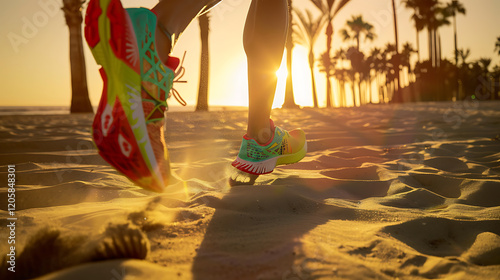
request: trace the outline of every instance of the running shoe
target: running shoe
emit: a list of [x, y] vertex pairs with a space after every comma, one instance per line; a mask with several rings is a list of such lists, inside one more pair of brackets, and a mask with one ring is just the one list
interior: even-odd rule
[[275, 126], [271, 119], [271, 130], [274, 130], [274, 134], [267, 144], [261, 145], [247, 135], [243, 136], [243, 140], [237, 158], [232, 164], [237, 169], [246, 173], [254, 175], [259, 175], [271, 173], [276, 166], [295, 163], [304, 158], [307, 150], [307, 144], [305, 134], [302, 129], [296, 129], [289, 132], [279, 127]]
[[169, 158], [164, 139], [163, 129], [164, 113], [167, 107], [166, 100], [172, 87], [174, 72], [179, 60], [171, 58], [171, 67], [165, 67], [159, 59], [155, 47], [156, 15], [148, 9], [142, 8], [125, 10], [119, 0], [90, 0], [85, 19], [85, 38], [97, 63], [103, 67], [99, 70], [103, 80], [103, 91], [92, 128], [93, 139], [102, 157], [111, 165], [140, 187], [161, 193], [168, 184], [170, 177], [170, 167]]

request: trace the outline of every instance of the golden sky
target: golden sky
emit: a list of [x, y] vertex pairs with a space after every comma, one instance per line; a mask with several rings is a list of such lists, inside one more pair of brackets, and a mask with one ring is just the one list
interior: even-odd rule
[[[71, 95], [69, 65], [69, 37], [63, 14], [59, 9], [62, 4], [62, 0], [14, 0], [0, 3], [0, 60], [2, 64], [0, 75], [2, 90], [0, 97], [0, 106], [69, 105]], [[209, 101], [211, 105], [247, 105], [246, 63], [241, 38], [246, 15], [250, 0], [225, 0], [211, 12], [210, 55], [211, 55]], [[461, 0], [467, 10], [467, 16], [458, 15], [459, 48], [471, 48], [470, 62], [483, 56], [494, 59], [492, 65], [499, 64], [500, 58], [494, 51], [495, 40], [500, 34], [498, 27], [500, 23], [500, 0]], [[381, 47], [394, 40], [392, 20], [391, 0], [352, 0], [337, 16], [334, 21], [335, 32], [340, 29], [353, 14], [362, 14], [365, 20], [374, 25], [377, 38], [374, 42], [362, 42], [362, 49], [367, 50], [375, 46]], [[181, 56], [186, 50], [186, 84], [175, 85], [177, 89], [190, 105], [195, 106], [198, 83], [200, 45], [198, 24], [196, 20], [188, 28], [174, 50], [174, 55]], [[297, 103], [304, 106], [312, 106], [310, 78], [306, 56], [307, 52], [305, 48], [297, 46], [294, 52], [294, 86]], [[90, 98], [94, 106], [98, 104], [102, 88], [102, 82], [98, 73], [98, 69], [88, 48], [85, 43], [86, 66]], [[400, 45], [409, 41], [415, 46], [415, 31], [410, 20], [411, 12], [400, 6], [397, 10], [399, 27]], [[443, 56], [451, 59], [453, 55], [453, 32], [450, 26], [441, 29]], [[152, 7], [158, 2], [153, 0], [122, 0], [124, 7]], [[317, 71], [316, 75], [319, 104], [324, 106], [325, 92], [325, 78]], [[282, 104], [284, 83], [280, 80], [275, 101], [276, 107]], [[295, 5], [316, 12], [316, 8], [307, 0], [294, 0]], [[423, 58], [427, 58], [426, 32], [420, 34], [420, 46]], [[318, 56], [325, 48], [325, 39], [323, 35], [318, 40], [315, 49]], [[332, 47], [346, 46], [336, 32]], [[171, 105], [176, 106], [175, 101], [171, 100]]]

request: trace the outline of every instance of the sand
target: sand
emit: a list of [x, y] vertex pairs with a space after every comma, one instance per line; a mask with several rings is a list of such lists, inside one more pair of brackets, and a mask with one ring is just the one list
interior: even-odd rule
[[[92, 144], [89, 131], [93, 115], [37, 116], [0, 116], [0, 201], [2, 222], [7, 224], [7, 165], [16, 165], [16, 273], [9, 272], [5, 259], [0, 274], [2, 279], [22, 279], [34, 277], [41, 279], [406, 279], [500, 279], [500, 102], [471, 102], [429, 103], [394, 105], [371, 105], [360, 108], [330, 109], [273, 110], [273, 118], [276, 124], [288, 129], [300, 127], [307, 131], [308, 153], [301, 163], [277, 168], [272, 174], [259, 177], [255, 185], [229, 186], [230, 164], [237, 153], [246, 124], [246, 111], [223, 111], [200, 113], [168, 113], [167, 142], [178, 181], [160, 195], [136, 187], [102, 160]], [[0, 247], [2, 258], [8, 253], [8, 228], [2, 225]]]

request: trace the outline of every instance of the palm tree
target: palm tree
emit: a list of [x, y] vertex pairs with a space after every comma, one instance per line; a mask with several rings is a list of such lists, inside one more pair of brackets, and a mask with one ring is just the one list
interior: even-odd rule
[[[477, 62], [481, 68], [482, 76], [481, 74], [482, 82], [481, 80], [482, 93], [485, 98], [484, 99], [488, 98], [489, 92], [491, 92], [490, 84], [491, 84], [489, 68], [490, 64], [491, 66], [492, 59], [488, 58], [480, 58]], [[479, 98], [482, 99], [484, 98]]]
[[451, 2], [447, 4], [446, 8], [453, 18], [454, 37], [455, 57], [455, 64], [458, 68], [458, 53], [457, 36], [456, 15], [459, 14], [466, 14], [466, 10], [462, 3], [461, 3], [457, 0], [452, 0]]
[[418, 62], [420, 62], [420, 50], [419, 37], [419, 33], [425, 28], [424, 23], [419, 13], [417, 2], [419, 0], [403, 0], [403, 4], [405, 4], [405, 7], [414, 10], [414, 12], [412, 16], [412, 20], [415, 22], [416, 36], [416, 43], [418, 59]]
[[[377, 90], [379, 93], [379, 103], [382, 103], [382, 99], [380, 97], [380, 75], [379, 75], [383, 67], [382, 66], [382, 60], [381, 55], [382, 57], [382, 50], [379, 48], [375, 47], [370, 50], [370, 53], [367, 59], [370, 68], [374, 70], [375, 76], [375, 81], [377, 86]], [[370, 77], [370, 82], [369, 80], [370, 86], [372, 82], [371, 79], [371, 75]]]
[[442, 55], [441, 38], [439, 30], [439, 28], [443, 26], [450, 25], [451, 23], [448, 18], [451, 16], [450, 12], [445, 8], [447, 7], [440, 7], [438, 8], [438, 12], [437, 25], [435, 31], [435, 37], [437, 34], [437, 40], [438, 44], [437, 49], [437, 58], [438, 66], [440, 66], [442, 59]]
[[466, 11], [462, 3], [461, 3], [457, 0], [453, 0], [447, 4], [446, 9], [447, 9], [449, 14], [453, 17], [454, 39], [454, 48], [456, 72], [456, 84], [455, 97], [454, 95], [455, 101], [458, 97], [458, 93], [460, 85], [460, 83], [458, 79], [458, 71], [459, 73], [458, 66], [458, 53], [457, 32], [456, 17], [457, 13], [466, 14]]
[[[371, 102], [371, 67], [372, 62], [369, 56], [365, 58], [365, 56], [363, 53], [363, 58], [361, 68], [359, 74], [360, 72], [360, 80], [363, 82], [364, 86], [364, 90], [362, 93], [362, 100], [364, 100], [364, 104], [370, 104]], [[361, 90], [360, 93], [361, 95]]]
[[[496, 65], [493, 70], [493, 74], [494, 84], [494, 95], [495, 99], [498, 99], [499, 97], [500, 83], [500, 65]], [[495, 52], [497, 52], [499, 56], [500, 54], [500, 37], [497, 37], [497, 40], [495, 44]]]
[[353, 83], [352, 87], [353, 91], [353, 101], [355, 105], [355, 89], [356, 89], [355, 85], [357, 85], [358, 93], [358, 103], [360, 106], [363, 105], [364, 101], [363, 95], [361, 91], [361, 83], [363, 79], [363, 75], [366, 71], [364, 70], [365, 66], [365, 61], [363, 53], [359, 51], [354, 47], [350, 47], [347, 51], [347, 57], [351, 63], [351, 69], [352, 73], [351, 75], [351, 79]]
[[410, 76], [413, 72], [413, 70], [411, 66], [411, 58], [412, 54], [417, 52], [409, 42], [408, 42], [403, 45], [403, 47], [400, 57], [401, 58], [400, 62], [402, 67], [407, 67], [408, 71], [408, 73]]
[[345, 107], [347, 106], [346, 101], [345, 84], [347, 79], [347, 72], [348, 70], [340, 68], [336, 69], [335, 68], [334, 76], [337, 81], [338, 81], [339, 85], [339, 106], [341, 107]]
[[361, 91], [361, 82], [369, 76], [369, 69], [365, 66], [366, 62], [364, 58], [364, 54], [360, 50], [360, 44], [361, 36], [364, 35], [364, 40], [373, 40], [376, 36], [373, 30], [373, 26], [369, 23], [364, 21], [361, 15], [356, 16], [352, 16], [351, 20], [347, 20], [346, 24], [346, 28], [341, 29], [340, 32], [342, 36], [344, 41], [352, 40], [355, 42], [356, 46], [348, 50], [348, 58], [351, 62], [352, 69], [355, 74], [354, 76], [358, 75], [357, 84], [358, 93], [359, 97], [359, 105], [365, 104], [365, 95]]
[[429, 18], [430, 22], [428, 23], [430, 28], [431, 28], [433, 39], [434, 60], [436, 66], [439, 67], [441, 62], [441, 45], [439, 32], [439, 28], [443, 26], [451, 24], [451, 23], [448, 19], [451, 15], [445, 6], [441, 6], [439, 0], [431, 12]]
[[434, 29], [436, 25], [435, 23], [436, 19], [436, 8], [438, 4], [438, 0], [421, 0], [417, 2], [419, 6], [419, 13], [424, 24], [427, 29], [428, 33], [428, 37], [429, 59], [433, 67], [436, 66], [436, 58], [435, 47], [434, 49], [435, 44]]
[[[347, 54], [349, 50], [340, 48], [334, 52], [335, 53], [328, 63], [326, 63], [326, 59], [329, 57], [325, 51], [321, 56], [320, 63], [320, 71], [325, 73], [327, 64], [330, 68], [330, 76], [335, 77], [338, 83], [339, 91], [339, 107], [347, 107], [347, 98], [345, 89], [346, 83], [351, 83], [351, 90], [355, 89], [355, 74], [352, 68], [345, 68], [345, 62], [350, 61]], [[356, 96], [352, 95], [353, 106], [356, 106], [355, 97]]]
[[493, 84], [493, 90], [492, 99], [496, 100], [497, 99], [499, 98], [498, 94], [500, 87], [500, 65], [495, 65], [491, 73]]
[[[332, 38], [333, 32], [333, 27], [332, 22], [334, 18], [337, 14], [350, 0], [338, 0], [341, 2], [337, 2], [336, 0], [310, 0], [322, 13], [326, 17], [327, 21], [326, 34], [327, 38], [326, 43], [326, 56], [329, 58], [325, 60], [326, 65], [325, 66], [326, 69], [330, 69], [331, 58], [330, 60]], [[327, 107], [332, 107], [332, 102], [331, 83], [330, 79], [331, 75], [331, 71], [325, 71], [326, 75], [327, 89], [327, 95], [326, 99]], [[334, 4], [339, 3], [336, 5]]]
[[[389, 73], [392, 69], [392, 67], [389, 62], [390, 61], [389, 54], [387, 47], [385, 48], [387, 49], [382, 50], [380, 56], [378, 66], [378, 73], [379, 81], [380, 85], [379, 90], [379, 103], [385, 103], [389, 101], [388, 90], [389, 90], [388, 86], [389, 82]], [[391, 44], [387, 44], [388, 47]], [[382, 82], [380, 82], [381, 79]]]
[[402, 102], [403, 100], [402, 98], [400, 89], [401, 89], [400, 66], [399, 48], [398, 37], [398, 31], [397, 18], [395, 4], [395, 0], [392, 0], [393, 18], [394, 23], [395, 41], [395, 45], [396, 57], [394, 65], [394, 71], [396, 72], [397, 76], [398, 83], [397, 85], [396, 96], [395, 100], [398, 102]]
[[468, 67], [468, 63], [467, 60], [469, 57], [471, 53], [470, 49], [462, 50], [464, 49], [459, 49], [458, 52], [458, 56], [459, 54], [461, 61], [462, 59], [461, 67]]
[[312, 90], [314, 106], [316, 108], [318, 107], [318, 103], [315, 80], [314, 75], [314, 57], [313, 48], [317, 38], [320, 33], [321, 28], [325, 21], [325, 17], [321, 16], [317, 18], [313, 18], [312, 12], [306, 9], [306, 16], [299, 9], [293, 9], [298, 19], [297, 21], [297, 25], [295, 25], [294, 33], [298, 42], [304, 45], [308, 48], [309, 54], [309, 64], [312, 83]]
[[410, 100], [415, 101], [417, 100], [416, 95], [414, 83], [415, 82], [413, 73], [413, 69], [411, 65], [411, 59], [413, 54], [417, 52], [409, 42], [405, 43], [403, 46], [400, 57], [400, 63], [402, 67], [406, 67], [407, 68], [408, 86], [410, 89]]
[[495, 44], [495, 51], [499, 53], [497, 54], [500, 55], [500, 37], [497, 37], [497, 40]]
[[349, 68], [351, 69], [345, 69], [345, 76], [348, 82], [351, 84], [352, 98], [353, 107], [356, 107], [356, 73], [353, 68]]
[[198, 98], [197, 102], [196, 111], [208, 111], [208, 95], [209, 73], [209, 49], [208, 40], [210, 28], [209, 27], [209, 13], [206, 13], [198, 17], [200, 31], [201, 45], [200, 70], [199, 83]]
[[340, 48], [339, 49], [335, 51], [332, 62], [335, 62], [335, 64], [339, 64], [339, 62], [342, 69], [345, 61], [347, 60], [347, 53], [346, 49]]
[[339, 30], [342, 36], [344, 41], [353, 40], [356, 42], [356, 49], [359, 53], [360, 49], [360, 38], [363, 33], [366, 40], [373, 40], [377, 36], [373, 32], [373, 25], [363, 20], [362, 15], [357, 16], [352, 16], [352, 18], [346, 22], [346, 28]]
[[[346, 52], [342, 47], [336, 51], [332, 60], [330, 64], [332, 67], [334, 77], [338, 81], [339, 85], [339, 107], [345, 107], [347, 106], [346, 102], [345, 83], [348, 78], [347, 69], [344, 68], [344, 62], [347, 58]], [[325, 54], [324, 53], [326, 59], [326, 52]]]
[[[323, 52], [318, 59], [318, 62], [319, 70], [321, 73], [325, 73], [325, 76], [328, 77], [332, 77], [334, 74], [335, 68], [334, 70], [335, 63], [329, 56], [326, 52]], [[326, 98], [328, 102], [328, 95]], [[327, 106], [328, 108], [328, 103]]]
[[367, 98], [366, 103], [369, 104], [373, 103], [372, 92], [372, 70], [374, 70], [377, 61], [377, 57], [372, 55], [373, 54], [372, 52], [373, 50], [374, 49], [370, 50], [370, 55], [367, 56], [365, 60], [364, 73], [366, 88]]
[[433, 67], [438, 66], [437, 39], [437, 29], [444, 24], [447, 23], [445, 13], [446, 9], [440, 6], [439, 0], [411, 0], [413, 1], [406, 1], [409, 2], [408, 6], [414, 8], [418, 13], [418, 17], [424, 27], [426, 27], [428, 32], [429, 52], [429, 59]]
[[286, 43], [285, 47], [287, 56], [287, 72], [286, 85], [284, 102], [282, 106], [284, 108], [294, 108], [298, 107], [294, 101], [294, 97], [292, 79], [292, 53], [294, 45], [292, 36], [293, 30], [293, 23], [292, 4], [292, 0], [288, 0], [288, 29]]
[[391, 102], [394, 97], [395, 89], [395, 85], [394, 80], [398, 77], [394, 66], [396, 59], [396, 49], [395, 44], [387, 43], [384, 50], [382, 52], [382, 63], [381, 70], [384, 75], [385, 73], [385, 81], [386, 91], [389, 93], [389, 87], [391, 92], [394, 94], [391, 96], [388, 95], [383, 98]]
[[[408, 6], [416, 8], [417, 15], [416, 16], [427, 30], [429, 47], [429, 62], [419, 63], [419, 70], [422, 79], [422, 83], [419, 83], [420, 91], [430, 98], [434, 99], [438, 97], [440, 93], [445, 92], [444, 88], [445, 84], [440, 81], [444, 78], [445, 72], [436, 70], [441, 67], [441, 47], [439, 29], [444, 25], [450, 24], [449, 18], [451, 15], [446, 7], [438, 0], [415, 0]], [[445, 61], [444, 63], [448, 68], [448, 64]]]
[[86, 68], [83, 50], [83, 43], [81, 31], [81, 25], [83, 20], [82, 13], [82, 6], [85, 2], [85, 0], [63, 0], [63, 5], [62, 9], [64, 13], [66, 22], [68, 26], [70, 35], [70, 56], [71, 74], [72, 96], [70, 111], [72, 113], [81, 113], [94, 112], [89, 98], [86, 75]]
[[466, 80], [470, 79], [468, 77], [469, 67], [469, 63], [467, 60], [469, 57], [471, 53], [470, 49], [459, 49], [458, 51], [459, 61], [461, 61], [460, 66], [458, 69], [458, 78], [459, 86], [457, 92], [457, 100], [462, 100], [464, 96], [464, 90], [469, 82]]

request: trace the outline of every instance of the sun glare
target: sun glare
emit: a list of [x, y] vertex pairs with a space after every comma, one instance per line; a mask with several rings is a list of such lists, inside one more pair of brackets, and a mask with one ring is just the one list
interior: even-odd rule
[[[302, 106], [312, 106], [311, 83], [308, 63], [307, 58], [307, 52], [302, 46], [295, 46], [292, 59], [293, 63], [292, 71], [294, 99], [296, 104]], [[278, 79], [275, 99], [273, 104], [273, 108], [280, 108], [284, 101], [286, 82], [287, 76], [288, 76], [286, 64], [286, 52], [284, 55], [280, 68], [275, 72]]]
[[282, 80], [286, 80], [288, 74], [287, 72], [287, 68], [285, 63], [282, 63], [280, 67], [276, 72], [276, 75], [278, 79]]

